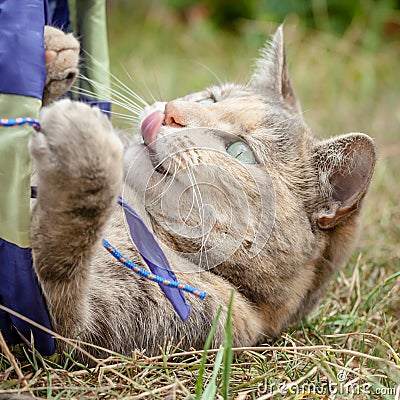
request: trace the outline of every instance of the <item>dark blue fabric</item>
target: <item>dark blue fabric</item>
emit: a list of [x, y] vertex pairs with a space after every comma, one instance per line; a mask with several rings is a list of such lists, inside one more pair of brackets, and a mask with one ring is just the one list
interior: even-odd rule
[[43, 0], [0, 0], [0, 93], [12, 94], [32, 97], [41, 99], [45, 80], [45, 64], [43, 30], [45, 20], [44, 15], [44, 5]]
[[48, 2], [48, 0], [43, 0], [44, 6], [44, 21], [45, 25], [49, 25], [51, 20], [50, 15], [50, 10]]
[[111, 116], [111, 103], [107, 101], [103, 101], [91, 99], [83, 96], [80, 96], [79, 99], [81, 101], [87, 103], [91, 106], [95, 106], [99, 108], [102, 112], [110, 118]]
[[50, 17], [49, 24], [53, 26], [63, 30], [65, 32], [71, 32], [71, 26], [69, 18], [69, 13], [68, 0], [48, 0], [48, 5]]
[[[28, 248], [21, 248], [0, 238], [0, 303], [9, 308], [42, 325], [51, 330], [51, 326], [48, 314], [35, 272], [32, 267], [32, 261], [31, 250]], [[21, 338], [13, 326], [30, 342], [32, 333], [34, 339], [35, 347], [42, 355], [52, 355], [55, 351], [54, 341], [52, 336], [13, 315], [0, 310], [0, 326], [2, 333], [9, 345], [16, 344], [23, 342]]]
[[[131, 237], [142, 257], [154, 274], [159, 275], [168, 280], [177, 280], [175, 275], [170, 266], [169, 263], [160, 247], [153, 236], [135, 210], [126, 203], [119, 197], [118, 202], [123, 207], [128, 225], [130, 230]], [[188, 318], [192, 309], [186, 302], [183, 292], [180, 290], [174, 289], [164, 285], [159, 285], [162, 290], [174, 307], [181, 319], [185, 322]]]
[[[11, 94], [37, 98], [41, 99], [45, 80], [45, 74], [44, 37], [45, 9], [44, 0], [0, 0], [0, 93]], [[27, 248], [21, 248], [14, 244], [0, 238], [0, 304], [5, 306], [50, 329], [51, 327], [46, 307], [32, 264], [31, 250]], [[30, 342], [33, 334], [35, 346], [43, 355], [50, 355], [54, 353], [55, 349], [54, 341], [50, 335], [10, 314], [0, 310], [0, 328], [4, 337], [9, 344], [15, 344], [23, 342], [17, 330]]]

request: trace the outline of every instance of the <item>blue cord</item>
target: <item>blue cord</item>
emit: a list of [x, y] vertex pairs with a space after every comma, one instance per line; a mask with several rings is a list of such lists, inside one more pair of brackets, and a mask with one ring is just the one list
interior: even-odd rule
[[125, 257], [112, 245], [105, 239], [103, 237], [102, 241], [104, 246], [117, 260], [130, 269], [139, 275], [145, 278], [155, 282], [172, 288], [183, 290], [194, 295], [198, 297], [202, 300], [206, 297], [206, 292], [202, 291], [184, 283], [177, 281], [169, 280], [162, 277], [154, 274], [140, 267], [136, 264], [129, 260]]
[[25, 125], [29, 125], [33, 127], [36, 131], [40, 131], [40, 124], [38, 120], [33, 118], [27, 117], [20, 117], [16, 118], [1, 118], [0, 121], [0, 127], [13, 127]]

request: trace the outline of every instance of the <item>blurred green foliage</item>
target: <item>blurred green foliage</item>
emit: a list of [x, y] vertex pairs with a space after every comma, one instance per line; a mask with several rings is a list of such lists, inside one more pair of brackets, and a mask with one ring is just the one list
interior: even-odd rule
[[354, 21], [359, 22], [366, 19], [368, 20], [379, 19], [378, 23], [384, 23], [386, 17], [396, 9], [396, 4], [395, 0], [357, 0], [353, 1], [345, 0], [287, 0], [283, 1], [279, 0], [263, 0], [264, 9], [271, 13], [275, 18], [282, 19], [287, 15], [293, 13], [297, 14], [308, 27], [326, 29], [331, 30], [337, 33], [343, 33], [348, 26]]
[[381, 33], [384, 29], [384, 25], [396, 15], [398, 23], [400, 0], [260, 0], [239, 0], [235, 1], [225, 0], [207, 0], [203, 1], [193, 0], [165, 0], [170, 8], [184, 12], [201, 5], [209, 10], [210, 17], [220, 26], [227, 29], [236, 30], [242, 19], [271, 19], [275, 21], [283, 21], [288, 15], [296, 14], [307, 27], [329, 30], [339, 34], [343, 33], [352, 22], [368, 22], [375, 26]]
[[400, 40], [400, 0], [235, 0], [152, 0], [144, 2], [140, 0], [107, 0], [109, 5], [114, 9], [134, 11], [131, 17], [136, 21], [147, 16], [149, 9], [157, 8], [179, 17], [181, 21], [191, 26], [201, 23], [204, 27], [206, 25], [215, 30], [223, 30], [239, 34], [243, 34], [251, 23], [257, 22], [264, 23], [268, 22], [281, 23], [293, 17], [306, 28], [313, 30], [317, 30], [340, 36], [344, 35], [348, 30], [355, 26], [364, 28], [365, 35], [361, 36], [360, 41], [364, 48], [374, 51], [386, 40]]

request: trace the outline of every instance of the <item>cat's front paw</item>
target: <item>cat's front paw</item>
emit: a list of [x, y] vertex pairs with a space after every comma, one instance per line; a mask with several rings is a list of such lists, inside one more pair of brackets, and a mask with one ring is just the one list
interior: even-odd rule
[[43, 105], [47, 105], [56, 100], [70, 89], [78, 74], [79, 52], [80, 47], [79, 43], [72, 34], [66, 34], [57, 28], [46, 26], [44, 34], [46, 65], [46, 81], [43, 93]]
[[122, 171], [121, 163], [122, 155], [122, 144], [114, 132], [109, 119], [97, 108], [93, 108], [83, 103], [66, 100], [61, 100], [48, 107], [42, 109], [40, 117], [41, 131], [34, 135], [30, 143], [30, 149], [38, 179], [39, 191], [46, 186], [46, 192], [75, 193], [83, 197], [91, 194], [95, 195], [103, 190], [114, 195], [120, 186]]

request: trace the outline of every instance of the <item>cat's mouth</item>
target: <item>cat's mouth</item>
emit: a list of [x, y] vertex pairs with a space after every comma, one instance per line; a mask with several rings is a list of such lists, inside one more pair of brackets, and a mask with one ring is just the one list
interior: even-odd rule
[[147, 116], [145, 116], [140, 124], [140, 129], [144, 144], [147, 148], [150, 161], [155, 171], [165, 176], [173, 174], [169, 173], [171, 166], [171, 160], [169, 156], [165, 157], [165, 152], [163, 150], [167, 144], [166, 141], [166, 137], [172, 135], [185, 126], [175, 122], [171, 122], [167, 116], [165, 105], [165, 103], [155, 103], [150, 112]]
[[140, 127], [143, 139], [146, 146], [150, 146], [157, 138], [160, 128], [163, 123], [165, 118], [165, 113], [159, 110], [154, 111], [145, 118], [143, 120]]
[[153, 166], [155, 171], [159, 173], [164, 175], [168, 175], [168, 170], [165, 169], [162, 164], [158, 158], [154, 147], [154, 143], [157, 139], [160, 129], [163, 123], [165, 118], [165, 113], [159, 110], [155, 110], [146, 117], [142, 121], [140, 126], [141, 132], [143, 138], [144, 144], [148, 147], [150, 160]]

